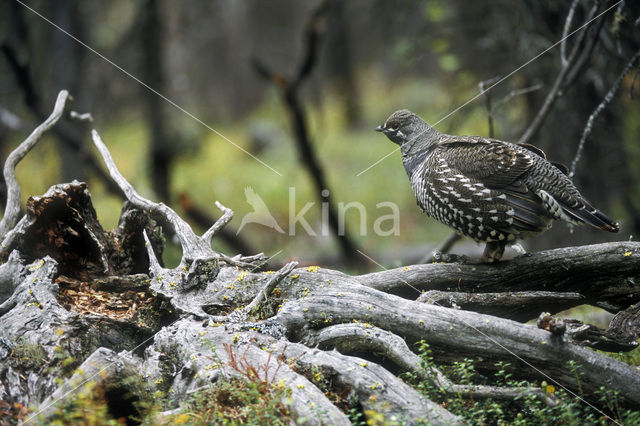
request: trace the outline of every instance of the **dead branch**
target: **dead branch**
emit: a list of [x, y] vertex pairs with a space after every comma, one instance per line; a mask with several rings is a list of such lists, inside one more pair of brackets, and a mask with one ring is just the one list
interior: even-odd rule
[[408, 266], [354, 277], [361, 284], [384, 292], [401, 295], [413, 299], [420, 295], [415, 289], [422, 291], [434, 290], [471, 292], [538, 291], [554, 291], [579, 293], [586, 298], [579, 303], [590, 304], [614, 312], [624, 309], [640, 300], [640, 289], [632, 283], [640, 281], [640, 242], [618, 242], [557, 249], [528, 254], [492, 266], [480, 264], [438, 263]]
[[281, 281], [298, 265], [298, 261], [292, 261], [287, 264], [277, 271], [272, 276], [254, 298], [244, 309], [245, 314], [248, 314], [254, 311], [268, 296], [278, 284]]
[[562, 319], [551, 316], [548, 312], [541, 313], [537, 323], [538, 327], [550, 331], [555, 334], [560, 335], [565, 334], [575, 342], [582, 345], [609, 352], [624, 352], [632, 350], [638, 347], [638, 338], [640, 335], [640, 305], [633, 305], [625, 310], [618, 313], [611, 321], [608, 328], [604, 330], [589, 324], [585, 324], [581, 321], [573, 319]]
[[[635, 391], [640, 385], [640, 375], [630, 366], [621, 362], [614, 362], [604, 355], [559, 339], [548, 332], [512, 321], [466, 311], [450, 309], [407, 300], [360, 286], [354, 286], [350, 279], [338, 280], [334, 278], [330, 288], [313, 293], [298, 301], [285, 303], [274, 319], [288, 330], [289, 339], [304, 340], [320, 323], [325, 327], [337, 324], [360, 322], [367, 323], [404, 337], [409, 343], [424, 340], [433, 348], [437, 360], [458, 359], [472, 353], [489, 367], [499, 360], [508, 360], [518, 366], [519, 371], [555, 382], [562, 386], [577, 389], [576, 378], [567, 371], [566, 360], [573, 360], [580, 365], [584, 374], [581, 378], [580, 386], [584, 392], [593, 393], [602, 386], [615, 388], [636, 404], [640, 403], [640, 396]], [[323, 281], [323, 273], [318, 277], [300, 272], [307, 284]], [[601, 365], [607, 365], [606, 371]]]
[[636, 62], [640, 57], [640, 50], [638, 50], [632, 57], [627, 64], [612, 86], [603, 99], [589, 117], [584, 129], [575, 155], [570, 168], [569, 177], [573, 177], [575, 173], [578, 161], [580, 161], [586, 140], [591, 133], [592, 132], [595, 121], [603, 111], [607, 108], [614, 98], [621, 85], [624, 78], [633, 68]]
[[15, 169], [17, 165], [36, 144], [45, 132], [55, 125], [62, 116], [65, 110], [69, 96], [67, 91], [63, 90], [58, 95], [53, 111], [50, 116], [31, 133], [6, 159], [3, 170], [3, 174], [7, 188], [7, 200], [4, 215], [0, 223], [0, 240], [4, 238], [9, 230], [15, 226], [18, 221], [20, 212], [20, 188], [15, 175]]
[[416, 300], [424, 303], [458, 309], [468, 310], [514, 320], [524, 322], [536, 317], [542, 310], [548, 310], [559, 312], [584, 303], [585, 297], [578, 293], [566, 293], [550, 291], [531, 291], [513, 292], [509, 291], [497, 293], [473, 293], [449, 291], [430, 290], [421, 294]]
[[[203, 209], [195, 206], [190, 196], [186, 193], [181, 193], [178, 197], [179, 204], [184, 211], [187, 219], [201, 228], [208, 228], [212, 222], [214, 223], [218, 220], [212, 215]], [[218, 237], [236, 253], [253, 253], [257, 252], [243, 236], [227, 225], [217, 231]]]
[[210, 244], [212, 239], [214, 235], [220, 231], [233, 217], [234, 213], [231, 209], [227, 208], [217, 201], [215, 203], [219, 210], [223, 212], [223, 216], [218, 219], [202, 236], [202, 239], [206, 242]]
[[572, 23], [576, 8], [580, 0], [573, 0], [566, 18], [562, 36], [562, 40], [560, 48], [561, 63], [563, 67], [567, 67], [568, 61], [566, 55], [566, 47], [568, 39], [568, 35], [571, 28]]
[[355, 265], [361, 264], [362, 260], [357, 254], [357, 246], [347, 229], [341, 229], [339, 222], [337, 210], [329, 189], [324, 169], [317, 157], [309, 132], [303, 106], [299, 100], [299, 90], [301, 85], [310, 74], [315, 66], [317, 59], [321, 32], [324, 24], [323, 18], [328, 3], [322, 3], [311, 16], [305, 28], [305, 49], [303, 58], [293, 79], [287, 77], [282, 73], [273, 71], [264, 63], [257, 58], [253, 58], [253, 66], [257, 73], [266, 80], [271, 82], [280, 89], [283, 101], [287, 107], [294, 132], [295, 138], [301, 161], [308, 170], [321, 204], [326, 204], [328, 208], [328, 218], [329, 226], [336, 238], [340, 246], [343, 258], [349, 263]]
[[[568, 87], [566, 83], [568, 74], [574, 67], [581, 53], [584, 52], [584, 43], [591, 27], [595, 22], [593, 19], [600, 10], [600, 2], [595, 2], [585, 20], [586, 24], [580, 31], [570, 53], [568, 58], [562, 60], [562, 65], [560, 70], [552, 87], [548, 93], [542, 106], [534, 118], [521, 137], [518, 143], [528, 143], [535, 134], [539, 131], [556, 101]], [[573, 6], [572, 6], [566, 20], [570, 22], [573, 18]], [[599, 35], [598, 31], [591, 32], [595, 43]], [[565, 30], [568, 24], [565, 23]], [[605, 20], [601, 16], [600, 20]]]
[[480, 92], [485, 96], [487, 115], [489, 133], [489, 137], [491, 138], [495, 137], [493, 121], [493, 109], [491, 101], [491, 92], [485, 88], [490, 87], [499, 80], [499, 77], [495, 77], [485, 81], [481, 81], [478, 85]]
[[148, 200], [138, 194], [133, 187], [121, 174], [118, 170], [109, 151], [104, 144], [96, 130], [92, 130], [92, 138], [104, 161], [113, 179], [125, 194], [127, 198], [132, 204], [141, 209], [150, 213], [158, 215], [167, 221], [172, 226], [174, 231], [181, 242], [183, 253], [182, 260], [189, 262], [199, 258], [208, 258], [215, 257], [216, 253], [211, 249], [210, 244], [201, 237], [199, 237], [193, 232], [192, 228], [169, 207], [162, 203], [155, 203]]
[[404, 339], [390, 332], [371, 325], [359, 324], [341, 324], [330, 326], [309, 334], [306, 339], [305, 343], [310, 346], [317, 346], [323, 349], [336, 349], [344, 354], [371, 353], [389, 360], [399, 367], [403, 371], [409, 371], [418, 375], [421, 379], [426, 380], [438, 387], [446, 394], [450, 396], [458, 395], [470, 399], [487, 399], [514, 400], [527, 395], [532, 395], [541, 401], [551, 406], [556, 405], [556, 400], [548, 394], [537, 388], [508, 388], [492, 386], [459, 385], [452, 382], [438, 369], [432, 365], [427, 365], [420, 357], [410, 350]]

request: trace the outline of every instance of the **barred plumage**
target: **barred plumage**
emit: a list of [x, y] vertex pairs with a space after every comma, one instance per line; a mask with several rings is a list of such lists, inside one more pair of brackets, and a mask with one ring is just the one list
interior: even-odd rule
[[471, 136], [454, 136], [440, 133], [407, 109], [394, 112], [378, 129], [401, 148], [402, 159], [420, 208], [429, 215], [475, 241], [488, 243], [483, 256], [487, 261], [496, 261], [500, 259], [507, 244], [543, 232], [549, 228], [552, 219], [561, 220], [580, 225], [587, 224], [606, 231], [618, 232], [619, 226], [600, 211], [591, 206], [582, 196], [568, 177], [564, 166], [547, 161], [542, 151], [530, 145], [510, 143], [493, 139]]

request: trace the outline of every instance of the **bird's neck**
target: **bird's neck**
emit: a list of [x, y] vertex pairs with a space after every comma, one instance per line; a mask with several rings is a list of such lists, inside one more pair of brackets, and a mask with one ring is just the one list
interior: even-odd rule
[[425, 125], [422, 130], [415, 133], [405, 142], [401, 146], [402, 158], [408, 173], [409, 171], [408, 165], [421, 162], [438, 143], [442, 134], [432, 127], [428, 125]]

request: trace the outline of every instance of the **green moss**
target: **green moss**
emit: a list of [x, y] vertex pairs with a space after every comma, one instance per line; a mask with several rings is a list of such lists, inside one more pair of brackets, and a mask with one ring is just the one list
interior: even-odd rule
[[48, 357], [46, 353], [39, 344], [30, 343], [26, 338], [20, 337], [13, 342], [10, 358], [13, 366], [22, 371], [37, 370], [46, 365], [48, 361]]

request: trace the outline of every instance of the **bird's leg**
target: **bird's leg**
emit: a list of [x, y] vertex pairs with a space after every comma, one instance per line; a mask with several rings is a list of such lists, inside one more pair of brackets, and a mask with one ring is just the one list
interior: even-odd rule
[[490, 263], [496, 262], [500, 260], [504, 252], [506, 246], [506, 242], [496, 241], [491, 241], [486, 243], [485, 249], [480, 260], [485, 262]]
[[515, 243], [511, 246], [517, 254], [519, 257], [528, 253], [526, 251], [520, 243]]

